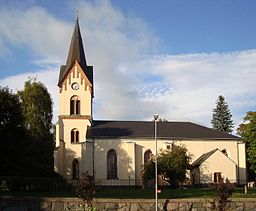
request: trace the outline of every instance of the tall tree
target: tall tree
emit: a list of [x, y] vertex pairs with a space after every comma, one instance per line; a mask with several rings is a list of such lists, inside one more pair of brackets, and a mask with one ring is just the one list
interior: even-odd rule
[[256, 163], [256, 112], [253, 112], [249, 111], [244, 118], [244, 120], [242, 124], [240, 124], [238, 129], [237, 130], [238, 134], [243, 137], [245, 142], [247, 146], [247, 159], [249, 174], [248, 173], [249, 178], [247, 178], [251, 181], [255, 181]]
[[25, 172], [24, 159], [21, 159], [24, 157], [26, 148], [25, 149], [25, 145], [27, 137], [21, 110], [21, 105], [17, 96], [11, 92], [8, 88], [0, 88], [0, 170], [0, 175], [11, 175], [22, 176]]
[[211, 123], [214, 130], [216, 130], [227, 133], [231, 133], [233, 130], [234, 124], [232, 119], [232, 115], [228, 107], [228, 105], [225, 101], [225, 98], [221, 95], [220, 95], [217, 100], [216, 104], [216, 108], [213, 109], [213, 113]]
[[32, 166], [32, 170], [31, 174], [41, 176], [48, 176], [53, 173], [53, 156], [54, 144], [52, 130], [52, 100], [48, 91], [46, 87], [41, 83], [31, 79], [27, 81], [26, 80], [23, 91], [18, 92], [19, 97], [21, 101], [22, 112], [24, 117], [25, 122], [25, 126], [29, 133], [31, 140], [30, 147], [30, 151]]

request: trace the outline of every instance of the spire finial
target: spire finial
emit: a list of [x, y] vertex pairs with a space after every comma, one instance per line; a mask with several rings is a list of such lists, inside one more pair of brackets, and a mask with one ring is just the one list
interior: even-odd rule
[[76, 12], [76, 21], [78, 21], [79, 13], [77, 9]]

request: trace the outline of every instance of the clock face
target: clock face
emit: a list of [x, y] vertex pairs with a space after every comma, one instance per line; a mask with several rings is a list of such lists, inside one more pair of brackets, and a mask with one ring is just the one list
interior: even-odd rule
[[73, 82], [71, 86], [73, 90], [78, 90], [79, 88], [79, 84], [75, 82], [74, 83]]

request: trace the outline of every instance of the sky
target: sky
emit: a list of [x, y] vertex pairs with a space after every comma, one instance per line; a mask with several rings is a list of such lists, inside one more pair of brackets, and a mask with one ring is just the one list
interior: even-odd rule
[[24, 82], [30, 78], [35, 78], [45, 84], [54, 102], [54, 118], [52, 122], [56, 122], [59, 111], [59, 100], [57, 83], [60, 65], [65, 64], [75, 21], [76, 9], [79, 14], [79, 21], [88, 65], [94, 66], [94, 85], [95, 95], [93, 105], [93, 119], [124, 120], [152, 120], [155, 113], [170, 121], [188, 121], [211, 127], [212, 110], [216, 105], [216, 101], [219, 95], [223, 95], [229, 106], [235, 126], [234, 135], [238, 125], [242, 123], [244, 117], [248, 111], [255, 111], [256, 97], [256, 1], [228, 0], [196, 0], [192, 1], [184, 0], [148, 0], [128, 1], [106, 0], [53, 0], [0, 0], [0, 86], [7, 86], [15, 92], [23, 88]]

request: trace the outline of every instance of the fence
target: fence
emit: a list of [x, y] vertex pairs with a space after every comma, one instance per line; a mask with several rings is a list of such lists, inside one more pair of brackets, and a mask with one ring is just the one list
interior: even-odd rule
[[62, 177], [56, 178], [47, 178], [41, 177], [43, 178], [37, 177], [0, 177], [0, 191], [32, 191], [53, 192], [69, 192], [73, 191], [73, 186], [65, 181]]
[[[61, 177], [56, 178], [34, 177], [0, 177], [0, 191], [27, 191], [54, 192], [73, 192], [74, 190], [74, 186], [77, 184], [78, 180], [71, 180], [67, 181]], [[116, 180], [108, 179], [96, 179], [95, 183], [97, 187], [111, 188], [112, 187], [141, 187], [142, 185], [142, 180], [140, 179], [114, 179]]]
[[96, 186], [113, 187], [135, 187], [142, 186], [142, 182], [143, 183], [141, 179], [96, 179]]

